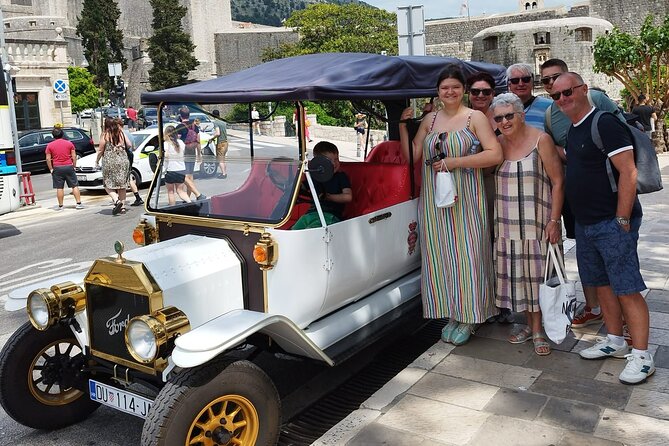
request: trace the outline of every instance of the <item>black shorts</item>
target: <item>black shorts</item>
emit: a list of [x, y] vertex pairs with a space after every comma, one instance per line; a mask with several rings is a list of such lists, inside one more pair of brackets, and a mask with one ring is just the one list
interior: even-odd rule
[[63, 189], [66, 182], [69, 188], [78, 187], [78, 183], [75, 171], [72, 165], [66, 166], [54, 166], [52, 174], [52, 181], [54, 189]]
[[185, 180], [185, 175], [181, 172], [176, 172], [168, 171], [165, 175], [165, 183], [170, 184], [183, 184]]
[[195, 167], [195, 161], [185, 161], [185, 173], [191, 175], [194, 173]]

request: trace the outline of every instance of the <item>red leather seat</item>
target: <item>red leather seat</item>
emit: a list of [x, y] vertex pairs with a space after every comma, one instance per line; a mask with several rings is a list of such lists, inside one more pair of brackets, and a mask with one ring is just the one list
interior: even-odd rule
[[410, 199], [410, 179], [408, 167], [404, 165], [363, 162], [340, 163], [340, 169], [348, 175], [352, 186], [353, 201], [347, 204], [344, 213], [346, 219], [352, 218], [372, 212], [406, 201]]
[[368, 155], [365, 160], [365, 162], [380, 163], [405, 164], [408, 162], [402, 157], [400, 141], [383, 141], [375, 146]]

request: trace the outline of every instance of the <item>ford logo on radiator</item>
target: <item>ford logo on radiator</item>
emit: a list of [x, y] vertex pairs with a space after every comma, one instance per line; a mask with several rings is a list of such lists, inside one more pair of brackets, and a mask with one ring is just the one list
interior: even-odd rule
[[107, 320], [106, 325], [109, 331], [109, 335], [112, 336], [118, 333], [122, 333], [129, 323], [130, 319], [130, 314], [126, 315], [125, 319], [117, 320], [117, 319], [122, 313], [123, 309], [121, 308], [118, 313], [113, 316]]

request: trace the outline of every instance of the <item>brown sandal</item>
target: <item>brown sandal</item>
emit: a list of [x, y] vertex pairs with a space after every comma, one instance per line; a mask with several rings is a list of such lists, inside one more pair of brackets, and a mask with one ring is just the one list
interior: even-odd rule
[[532, 338], [534, 346], [534, 350], [537, 355], [542, 356], [546, 356], [551, 353], [551, 349], [549, 344], [542, 333], [532, 333]]
[[532, 332], [529, 326], [527, 326], [514, 333], [509, 336], [508, 341], [513, 344], [521, 344], [527, 341], [531, 338]]

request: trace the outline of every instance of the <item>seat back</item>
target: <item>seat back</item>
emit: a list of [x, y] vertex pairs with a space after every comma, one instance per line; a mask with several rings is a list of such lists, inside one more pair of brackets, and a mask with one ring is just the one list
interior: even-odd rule
[[399, 164], [393, 164], [362, 162], [340, 163], [340, 170], [347, 174], [352, 185], [353, 201], [347, 204], [344, 213], [344, 218], [349, 219], [372, 212], [406, 201], [410, 199], [410, 179], [408, 166]]
[[383, 141], [375, 146], [366, 157], [365, 162], [378, 163], [406, 164], [407, 163], [404, 159], [401, 153], [401, 146], [400, 141]]

